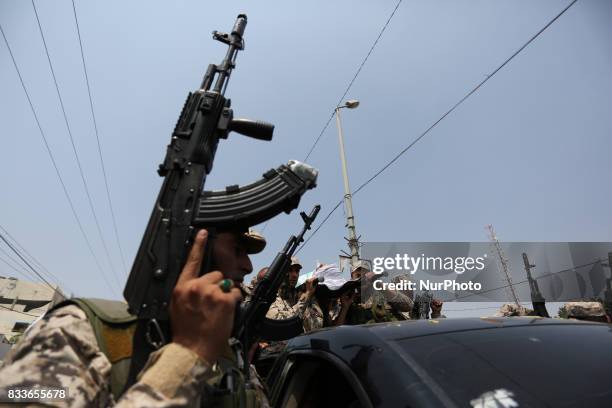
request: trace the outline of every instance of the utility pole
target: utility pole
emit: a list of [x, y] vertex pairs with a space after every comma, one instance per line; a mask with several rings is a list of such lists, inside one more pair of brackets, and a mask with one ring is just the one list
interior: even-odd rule
[[499, 264], [503, 277], [507, 284], [507, 293], [512, 299], [518, 307], [521, 307], [520, 302], [517, 295], [512, 282], [509, 270], [509, 262], [505, 255], [497, 238], [494, 231], [493, 227], [490, 223], [486, 228], [489, 233], [489, 238], [496, 252], [497, 257], [499, 261]]
[[522, 253], [524, 263], [524, 267], [527, 274], [529, 284], [532, 303], [534, 310], [538, 316], [543, 317], [550, 317], [547, 311], [545, 304], [545, 300], [540, 291], [538, 283], [531, 275], [531, 268], [534, 268], [536, 265], [530, 263], [528, 257], [527, 253]]
[[604, 306], [605, 310], [608, 320], [608, 322], [612, 322], [612, 252], [608, 252], [608, 262], [601, 264], [611, 270], [611, 274], [610, 278], [606, 278], [606, 286], [604, 294]]
[[349, 100], [343, 105], [335, 108], [336, 121], [338, 130], [339, 147], [344, 185], [344, 201], [347, 219], [346, 225], [348, 230], [348, 235], [347, 240], [350, 252], [350, 259], [351, 271], [360, 259], [359, 252], [359, 239], [356, 233], [355, 220], [352, 207], [352, 195], [350, 189], [345, 153], [343, 134], [340, 115], [340, 109], [345, 108], [354, 109], [359, 105], [359, 101], [355, 100]]

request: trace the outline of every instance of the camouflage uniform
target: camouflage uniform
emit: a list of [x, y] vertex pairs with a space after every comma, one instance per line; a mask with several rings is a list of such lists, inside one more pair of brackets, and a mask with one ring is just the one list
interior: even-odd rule
[[599, 302], [587, 302], [581, 301], [579, 302], [567, 302], [559, 309], [559, 316], [561, 317], [600, 322], [607, 322], [606, 315], [603, 304]]
[[413, 299], [407, 295], [398, 291], [393, 291], [389, 290], [383, 292], [383, 296], [386, 302], [391, 308], [393, 312], [397, 315], [404, 317], [404, 319], [409, 319], [409, 314], [414, 305]]
[[[101, 406], [132, 407], [166, 407], [199, 406], [203, 390], [209, 390], [225, 373], [224, 367], [232, 367], [232, 360], [222, 358], [212, 367], [193, 352], [175, 343], [170, 343], [150, 355], [136, 382], [116, 402], [110, 390], [110, 377], [111, 363], [99, 348], [92, 328], [84, 311], [75, 305], [68, 305], [54, 310], [44, 316], [6, 356], [0, 368], [0, 401], [5, 401], [7, 391], [12, 388], [51, 388], [64, 387], [68, 389], [68, 397], [60, 402], [53, 402], [53, 406], [78, 407]], [[256, 406], [269, 407], [263, 385], [251, 366], [251, 384], [255, 391]]]
[[289, 300], [285, 299], [279, 295], [276, 298], [274, 302], [270, 307], [265, 317], [272, 319], [279, 320], [290, 318], [296, 316], [303, 317], [305, 310], [311, 301], [312, 300], [308, 300], [301, 299], [294, 303]]
[[413, 300], [408, 296], [397, 291], [379, 291], [373, 290], [367, 300], [357, 304], [353, 303], [350, 307], [346, 319], [346, 324], [352, 325], [403, 320], [407, 320], [407, 314], [409, 318], [409, 313], [413, 306]]
[[304, 332], [307, 333], [320, 328], [324, 327], [324, 313], [316, 300], [312, 299], [314, 300], [308, 302], [303, 315], [303, 324]]
[[509, 304], [503, 304], [500, 308], [494, 315], [496, 317], [502, 317], [523, 316], [533, 316], [534, 314], [533, 310], [530, 309], [523, 306], [519, 306], [515, 304], [507, 303]]
[[216, 371], [208, 364], [191, 351], [179, 345], [172, 343], [151, 354], [145, 367], [139, 376], [138, 381], [123, 394], [119, 400], [115, 401], [110, 391], [109, 380], [111, 365], [106, 356], [100, 351], [91, 326], [86, 317], [85, 312], [75, 305], [71, 305], [53, 310], [30, 330], [25, 336], [7, 355], [0, 370], [0, 389], [4, 398], [8, 389], [36, 387], [43, 388], [66, 387], [68, 391], [68, 399], [55, 405], [70, 407], [106, 406], [129, 407], [151, 407], [196, 406], [199, 392]]
[[[280, 295], [278, 295], [266, 314], [266, 317], [275, 320], [283, 320], [297, 316], [303, 319], [305, 311], [312, 303], [312, 299], [307, 300], [301, 299], [292, 305], [290, 300], [285, 299]], [[271, 354], [275, 354], [284, 349], [287, 343], [286, 341], [276, 341], [268, 343], [268, 346], [263, 349], [261, 356], [265, 357]]]

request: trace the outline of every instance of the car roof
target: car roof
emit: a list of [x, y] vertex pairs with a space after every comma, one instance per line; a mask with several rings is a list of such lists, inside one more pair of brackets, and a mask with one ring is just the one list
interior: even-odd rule
[[[334, 355], [351, 368], [376, 406], [395, 406], [400, 403], [417, 406], [438, 406], [449, 395], [430, 376], [423, 367], [438, 367], [440, 352], [452, 353], [456, 361], [448, 367], [463, 373], [474, 364], [479, 363], [486, 378], [469, 384], [479, 392], [470, 389], [463, 392], [475, 398], [485, 391], [493, 391], [507, 386], [490, 388], [490, 383], [501, 384], [513, 384], [510, 388], [523, 401], [528, 401], [539, 392], [532, 391], [529, 384], [516, 384], [517, 371], [513, 369], [507, 372], [491, 370], [498, 364], [505, 369], [515, 361], [530, 359], [534, 362], [538, 361], [541, 344], [547, 346], [546, 358], [567, 349], [567, 343], [588, 334], [591, 344], [590, 354], [565, 360], [561, 359], [554, 364], [582, 369], [600, 358], [602, 363], [589, 368], [602, 371], [602, 365], [607, 366], [611, 354], [599, 355], [595, 350], [600, 349], [600, 343], [608, 341], [612, 328], [610, 324], [570, 319], [530, 317], [484, 317], [480, 318], [463, 318], [416, 320], [327, 328], [318, 330], [292, 338], [283, 354], [287, 356], [303, 354], [310, 356]], [[491, 354], [492, 342], [498, 342], [505, 338], [504, 353]], [[533, 386], [546, 388], [549, 393], [544, 399], [558, 402], [558, 397], [549, 395], [554, 386], [548, 382]], [[508, 341], [516, 339], [517, 333], [524, 339], [519, 348], [508, 347]], [[575, 394], [584, 397], [584, 391], [593, 386], [582, 384]], [[555, 375], [565, 378], [562, 369], [550, 374], [551, 379]], [[539, 373], [547, 368], [540, 363], [533, 371]], [[462, 379], [458, 377], [453, 384], [456, 389]], [[533, 337], [524, 334], [526, 328], [530, 334], [533, 328]], [[460, 358], [475, 358], [467, 363]], [[549, 342], [550, 338], [558, 339], [553, 342]]]
[[377, 337], [384, 340], [397, 340], [444, 333], [474, 330], [494, 329], [525, 326], [562, 325], [607, 325], [602, 323], [572, 319], [546, 318], [534, 316], [514, 316], [512, 317], [451, 318], [410, 320], [349, 326], [343, 326], [320, 329], [297, 337], [296, 340], [310, 337], [323, 338], [337, 338], [339, 333], [343, 333], [343, 337], [350, 338], [369, 337], [369, 334], [373, 334]]

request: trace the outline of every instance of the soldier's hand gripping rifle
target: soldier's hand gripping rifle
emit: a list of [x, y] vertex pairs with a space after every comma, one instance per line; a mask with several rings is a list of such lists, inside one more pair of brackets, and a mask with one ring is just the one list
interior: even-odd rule
[[[170, 340], [168, 307], [173, 289], [185, 262], [195, 231], [204, 227], [209, 230], [209, 243], [214, 242], [215, 231], [244, 229], [268, 220], [283, 211], [288, 212], [297, 207], [302, 193], [316, 185], [317, 171], [304, 164], [293, 161], [265, 173], [262, 180], [242, 187], [231, 186], [220, 192], [202, 192], [207, 175], [212, 169], [219, 139], [226, 139], [231, 131], [262, 140], [272, 140], [274, 125], [263, 122], [234, 118], [230, 100], [224, 96], [230, 75], [236, 64], [237, 53], [244, 48], [243, 36], [247, 21], [246, 15], [240, 14], [230, 34], [213, 32], [213, 38], [229, 46], [226, 55], [220, 65], [209, 65], [199, 89], [189, 94], [172, 135], [165, 159], [157, 171], [164, 180], [145, 231], [124, 292], [131, 313], [138, 316], [139, 321], [134, 338], [134, 352], [130, 376], [132, 381], [146, 360], [148, 354]], [[205, 265], [202, 273], [208, 272]]]
[[304, 241], [304, 235], [311, 227], [320, 209], [320, 205], [316, 205], [308, 216], [304, 211], [300, 213], [304, 223], [302, 231], [296, 236], [291, 236], [282, 251], [277, 254], [264, 277], [257, 284], [249, 301], [243, 303], [236, 317], [232, 336], [240, 341], [244, 351], [249, 350], [251, 345], [258, 339], [273, 340], [286, 340], [299, 334], [303, 331], [302, 320], [298, 318], [296, 319], [276, 320], [265, 317], [270, 307], [276, 298], [280, 287], [288, 272], [291, 262], [291, 258], [300, 243]]

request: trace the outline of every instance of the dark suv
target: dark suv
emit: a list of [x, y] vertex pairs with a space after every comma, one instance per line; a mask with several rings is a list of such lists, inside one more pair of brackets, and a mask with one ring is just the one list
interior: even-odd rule
[[506, 318], [475, 318], [408, 321], [324, 329], [294, 338], [272, 367], [267, 378], [272, 404], [282, 407], [503, 407], [612, 407], [612, 325], [572, 320], [525, 317]]

